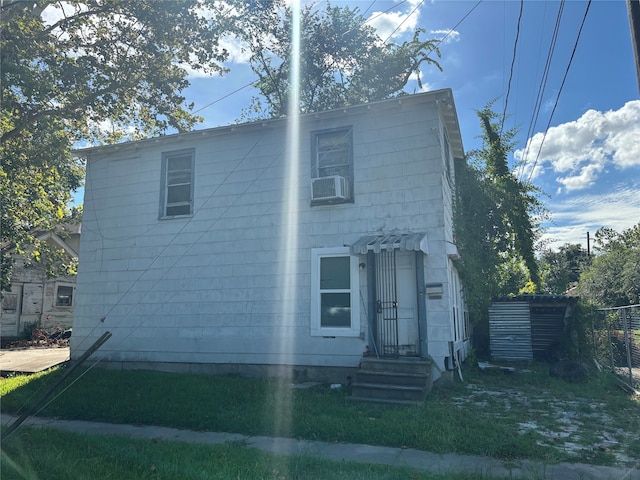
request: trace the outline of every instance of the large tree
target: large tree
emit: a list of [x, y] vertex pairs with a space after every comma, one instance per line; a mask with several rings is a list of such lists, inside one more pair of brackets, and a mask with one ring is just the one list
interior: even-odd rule
[[[251, 110], [246, 113], [247, 117], [276, 117], [287, 114], [291, 89], [292, 61], [300, 61], [300, 77], [299, 84], [300, 98], [299, 113], [307, 113], [375, 101], [399, 95], [413, 75], [420, 81], [421, 67], [425, 64], [440, 67], [435, 58], [440, 56], [436, 40], [422, 38], [426, 32], [420, 29], [415, 31], [411, 39], [400, 44], [390, 41], [383, 41], [356, 8], [327, 6], [323, 11], [316, 4], [304, 6], [300, 14], [301, 54], [292, 59], [292, 34], [294, 21], [291, 7], [283, 0], [269, 1], [237, 2], [241, 32], [240, 36], [249, 50], [251, 67], [259, 79], [254, 83], [262, 98], [255, 98]], [[261, 32], [271, 32], [267, 36]]]
[[597, 253], [594, 257], [590, 266], [581, 276], [578, 288], [580, 295], [599, 305], [608, 307], [640, 304], [640, 222], [633, 227], [620, 233], [608, 228], [601, 228], [596, 232], [595, 237], [594, 249]]
[[80, 186], [83, 178], [83, 165], [71, 156], [71, 146], [80, 141], [99, 143], [160, 134], [171, 128], [180, 131], [192, 128], [199, 118], [191, 113], [181, 92], [189, 85], [186, 67], [198, 69], [214, 74], [222, 72], [226, 52], [217, 41], [229, 28], [225, 6], [212, 0], [174, 0], [170, 2], [151, 0], [35, 0], [31, 1], [5, 0], [0, 8], [0, 79], [1, 83], [0, 156], [1, 241], [3, 246], [1, 284], [6, 288], [9, 280], [10, 268], [8, 246], [20, 248], [33, 241], [33, 230], [50, 228], [57, 222], [64, 221], [69, 213], [66, 208], [72, 192]]
[[488, 307], [493, 299], [514, 294], [537, 291], [541, 282], [534, 246], [538, 233], [539, 218], [545, 211], [537, 196], [538, 192], [535, 188], [518, 180], [508, 167], [508, 155], [512, 150], [515, 130], [501, 132], [498, 113], [491, 111], [491, 103], [478, 113], [481, 127], [483, 144], [481, 149], [469, 153], [467, 159], [456, 161], [456, 189], [455, 230], [457, 243], [461, 252], [462, 262], [459, 266], [472, 316], [479, 322], [486, 320]]
[[570, 244], [568, 243], [560, 247], [557, 251], [548, 249], [543, 252], [540, 258], [541, 271], [543, 271], [544, 285], [544, 291], [550, 294], [564, 294], [568, 290], [578, 284], [581, 272], [585, 270], [590, 264], [591, 259], [586, 250], [579, 244]]

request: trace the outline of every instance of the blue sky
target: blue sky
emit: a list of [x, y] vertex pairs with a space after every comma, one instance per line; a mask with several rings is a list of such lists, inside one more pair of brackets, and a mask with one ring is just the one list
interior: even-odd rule
[[[392, 40], [399, 42], [409, 38], [415, 28], [425, 28], [431, 38], [439, 39], [450, 33], [440, 46], [442, 72], [429, 66], [422, 74], [423, 90], [452, 88], [466, 152], [480, 147], [480, 129], [476, 112], [495, 98], [494, 110], [502, 114], [509, 89], [505, 128], [518, 128], [515, 151], [510, 161], [512, 166], [525, 159], [518, 177], [529, 179], [546, 194], [542, 197], [552, 215], [544, 236], [553, 248], [568, 242], [586, 244], [587, 231], [593, 233], [602, 226], [621, 231], [640, 222], [640, 101], [626, 4], [624, 0], [596, 0], [591, 3], [559, 100], [558, 94], [570, 61], [588, 2], [584, 0], [572, 0], [564, 2], [554, 53], [549, 63], [547, 80], [539, 102], [538, 98], [560, 2], [525, 0], [523, 9], [510, 89], [509, 81], [521, 3], [517, 0], [501, 1], [408, 0], [404, 1], [333, 1], [332, 5], [357, 7], [385, 39], [397, 28]], [[227, 46], [232, 55], [226, 65], [231, 72], [222, 77], [204, 77], [195, 72], [190, 75], [191, 87], [186, 91], [187, 103], [194, 102], [196, 111], [206, 120], [198, 128], [214, 127], [236, 122], [256, 91], [250, 86], [232, 94], [255, 79], [237, 42], [227, 38]], [[410, 93], [421, 91], [416, 81], [410, 81], [405, 90]], [[533, 117], [536, 103], [541, 105], [535, 122]]]

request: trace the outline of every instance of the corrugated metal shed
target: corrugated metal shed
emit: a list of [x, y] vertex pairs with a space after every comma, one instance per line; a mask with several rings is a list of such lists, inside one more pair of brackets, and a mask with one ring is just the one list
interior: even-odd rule
[[489, 310], [490, 340], [492, 358], [496, 360], [521, 361], [532, 361], [531, 330], [529, 302], [501, 302], [493, 303]]
[[562, 338], [563, 334], [568, 326], [565, 319], [566, 305], [554, 306], [550, 305], [546, 306], [538, 306], [534, 304], [530, 306], [532, 345], [533, 354], [534, 358], [541, 359], [545, 358], [548, 347]]
[[567, 331], [571, 315], [577, 298], [553, 295], [523, 295], [515, 298], [492, 303], [489, 312], [489, 327], [491, 351], [492, 358], [496, 360], [515, 361], [530, 361], [534, 359], [544, 360], [548, 347], [561, 340]]

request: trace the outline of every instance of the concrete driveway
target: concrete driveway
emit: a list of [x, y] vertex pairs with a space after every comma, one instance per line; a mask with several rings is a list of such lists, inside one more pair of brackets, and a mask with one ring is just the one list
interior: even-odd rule
[[5, 373], [34, 373], [42, 371], [69, 360], [70, 354], [70, 347], [57, 347], [55, 348], [28, 348], [22, 349], [0, 350], [0, 372]]

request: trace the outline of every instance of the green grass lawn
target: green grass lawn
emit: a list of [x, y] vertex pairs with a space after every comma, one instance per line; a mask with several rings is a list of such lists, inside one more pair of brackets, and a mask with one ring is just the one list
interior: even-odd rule
[[429, 480], [481, 480], [489, 478], [478, 474], [457, 474], [435, 475], [403, 468], [345, 462], [334, 462], [302, 456], [287, 456], [265, 453], [236, 444], [209, 446], [154, 440], [135, 440], [118, 436], [83, 435], [47, 429], [38, 429], [26, 427], [9, 438], [2, 446], [2, 460], [0, 464], [0, 476], [3, 480], [45, 478], [49, 480], [61, 479], [115, 479], [119, 480], [158, 479], [205, 480], [214, 479], [332, 480], [337, 479], [363, 480], [402, 479]]
[[[592, 443], [610, 432], [627, 431], [631, 438], [638, 438], [640, 431], [640, 402], [628, 396], [607, 376], [593, 374], [588, 383], [571, 384], [549, 377], [545, 365], [531, 365], [511, 375], [479, 372], [475, 369], [465, 369], [465, 385], [457, 381], [451, 386], [434, 389], [422, 406], [385, 406], [347, 401], [348, 389], [334, 390], [324, 387], [308, 390], [293, 390], [279, 381], [141, 371], [119, 371], [92, 369], [79, 379], [70, 379], [66, 384], [71, 386], [57, 395], [37, 415], [106, 422], [157, 425], [204, 431], [234, 432], [250, 435], [275, 435], [333, 442], [349, 442], [420, 449], [434, 452], [482, 455], [503, 459], [529, 459], [552, 463], [560, 461], [585, 461], [602, 464], [616, 464], [616, 458], [609, 452], [598, 448], [573, 452], [560, 447], [559, 423], [554, 415], [572, 406], [573, 436]], [[61, 368], [39, 375], [0, 380], [1, 411], [14, 413], [36, 398], [64, 372]], [[640, 454], [640, 443], [624, 439], [620, 443], [621, 454], [637, 458]], [[537, 427], [527, 429], [522, 426], [535, 423]]]

